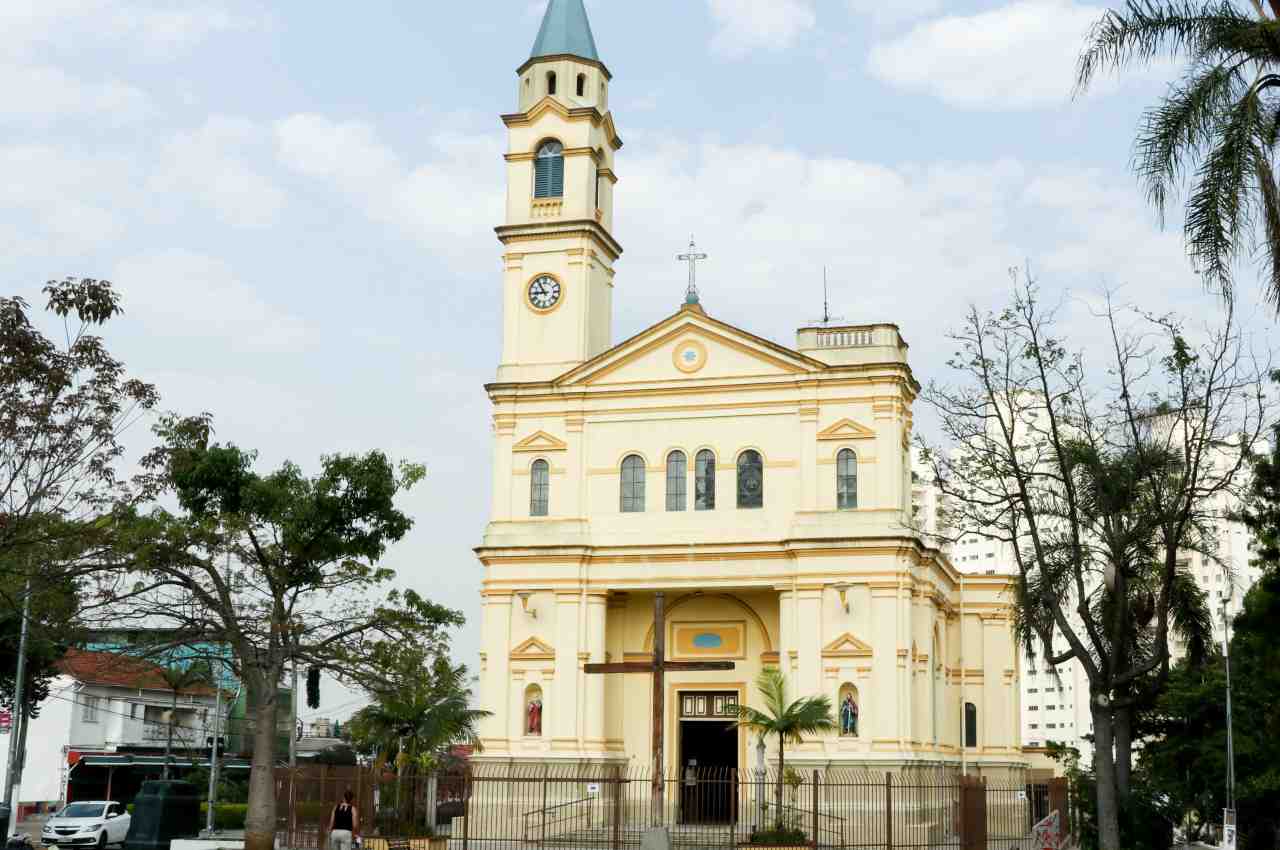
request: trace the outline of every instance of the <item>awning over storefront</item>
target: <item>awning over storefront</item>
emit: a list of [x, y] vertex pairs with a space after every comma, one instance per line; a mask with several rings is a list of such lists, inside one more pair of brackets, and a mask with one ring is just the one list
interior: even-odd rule
[[[163, 755], [136, 755], [123, 753], [121, 754], [93, 755], [82, 755], [72, 766], [72, 771], [82, 767], [150, 767], [163, 768], [167, 760]], [[207, 758], [198, 760], [189, 758], [173, 757], [168, 762], [178, 768], [208, 768], [211, 764]], [[248, 759], [231, 758], [233, 759], [222, 759], [220, 765], [222, 769], [247, 770], [252, 766]]]

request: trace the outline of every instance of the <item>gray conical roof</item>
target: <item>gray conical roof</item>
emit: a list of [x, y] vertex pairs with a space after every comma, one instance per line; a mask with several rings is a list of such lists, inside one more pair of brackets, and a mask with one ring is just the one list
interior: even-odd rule
[[570, 55], [598, 62], [599, 58], [583, 0], [550, 0], [532, 51], [530, 58], [559, 55]]

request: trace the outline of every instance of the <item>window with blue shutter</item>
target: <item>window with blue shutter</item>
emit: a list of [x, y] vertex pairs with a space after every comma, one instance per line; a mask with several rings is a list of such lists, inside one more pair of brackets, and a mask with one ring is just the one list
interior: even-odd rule
[[564, 197], [564, 166], [563, 145], [557, 141], [547, 141], [539, 148], [535, 161], [535, 177], [534, 198]]

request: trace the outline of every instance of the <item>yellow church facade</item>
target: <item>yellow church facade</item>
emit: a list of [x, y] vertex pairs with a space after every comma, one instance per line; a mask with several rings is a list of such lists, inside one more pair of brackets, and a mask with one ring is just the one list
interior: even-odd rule
[[493, 406], [493, 493], [490, 520], [476, 552], [483, 569], [479, 704], [493, 715], [483, 722], [481, 761], [650, 765], [653, 742], [653, 679], [645, 674], [588, 674], [585, 664], [652, 659], [655, 591], [666, 597], [665, 654], [670, 661], [729, 661], [732, 670], [667, 672], [665, 679], [665, 768], [754, 768], [756, 742], [730, 723], [738, 705], [759, 703], [753, 682], [766, 665], [783, 671], [791, 698], [826, 693], [838, 715], [840, 731], [787, 748], [787, 764], [798, 766], [947, 766], [1000, 776], [1022, 771], [1016, 654], [1009, 621], [1010, 586], [1005, 576], [962, 576], [911, 527], [909, 440], [918, 385], [909, 367], [907, 345], [894, 324], [803, 327], [790, 348], [715, 319], [692, 291], [676, 311], [625, 342], [612, 342], [612, 293], [622, 248], [613, 235], [614, 163], [622, 143], [608, 104], [610, 73], [598, 57], [581, 0], [551, 0], [532, 57], [519, 70], [518, 112], [502, 117], [508, 129], [506, 221], [497, 230], [503, 251], [503, 351], [496, 381], [486, 387]]

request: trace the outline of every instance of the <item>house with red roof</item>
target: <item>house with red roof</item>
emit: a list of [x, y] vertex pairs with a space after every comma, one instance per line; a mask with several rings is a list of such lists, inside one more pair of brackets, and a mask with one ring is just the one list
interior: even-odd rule
[[[59, 663], [59, 672], [26, 735], [27, 755], [19, 797], [21, 805], [40, 808], [81, 799], [111, 799], [129, 802], [144, 779], [159, 778], [164, 769], [166, 744], [171, 740], [171, 759], [175, 778], [196, 767], [207, 766], [217, 701], [215, 689], [203, 683], [180, 689], [176, 696], [165, 681], [161, 665], [135, 656], [71, 649]], [[227, 736], [225, 715], [218, 725], [221, 737]], [[7, 734], [0, 735], [0, 746], [7, 748]], [[6, 765], [0, 764], [0, 783]], [[224, 699], [224, 713], [231, 700]]]

